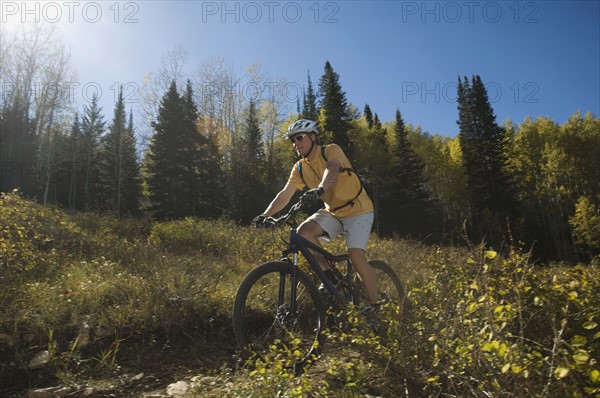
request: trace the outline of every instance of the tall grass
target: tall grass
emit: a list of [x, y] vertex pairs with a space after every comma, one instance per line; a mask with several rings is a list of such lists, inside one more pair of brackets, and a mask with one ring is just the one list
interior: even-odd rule
[[[600, 314], [600, 271], [597, 264], [535, 266], [524, 251], [514, 250], [503, 257], [483, 246], [472, 249], [428, 246], [401, 240], [385, 240], [371, 237], [368, 257], [382, 259], [394, 267], [407, 290], [413, 309], [399, 321], [397, 307], [382, 310], [384, 329], [375, 335], [354, 308], [345, 309], [346, 328], [327, 332], [324, 355], [298, 378], [282, 365], [287, 352], [275, 352], [259, 361], [234, 363], [225, 358], [211, 385], [204, 385], [201, 377], [195, 385], [199, 396], [271, 397], [276, 396], [349, 397], [371, 395], [389, 397], [435, 396], [546, 397], [579, 397], [600, 395]], [[65, 384], [135, 359], [140, 364], [163, 356], [180, 344], [193, 356], [217, 343], [234, 347], [230, 319], [233, 298], [243, 276], [258, 263], [279, 258], [278, 232], [243, 228], [231, 222], [193, 219], [156, 223], [144, 218], [120, 220], [107, 215], [84, 213], [70, 214], [29, 201], [14, 193], [0, 196], [0, 282], [0, 361], [5, 376], [13, 369], [23, 369], [36, 353], [47, 348], [52, 358], [46, 369]], [[336, 241], [327, 247], [334, 252], [343, 252], [343, 242]], [[8, 377], [3, 377], [2, 388], [7, 388]]]

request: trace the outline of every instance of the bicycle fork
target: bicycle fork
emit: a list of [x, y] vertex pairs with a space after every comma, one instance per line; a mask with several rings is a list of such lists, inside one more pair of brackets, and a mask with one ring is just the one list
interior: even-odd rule
[[[297, 314], [297, 300], [296, 302], [297, 294], [297, 273], [299, 260], [298, 251], [293, 254], [293, 265], [291, 274], [290, 299], [290, 310], [293, 315]], [[282, 282], [285, 284], [285, 281]]]
[[[299, 258], [297, 252], [284, 252], [282, 255], [281, 261], [291, 265], [290, 284], [289, 297], [286, 297], [287, 272], [281, 272], [279, 276], [278, 293], [278, 308], [276, 317], [278, 322], [282, 325], [288, 321], [296, 318], [298, 314], [297, 295], [297, 282], [298, 278], [297, 273]], [[290, 260], [289, 255], [293, 253], [293, 260]], [[286, 299], [289, 299], [289, 303], [286, 303]]]

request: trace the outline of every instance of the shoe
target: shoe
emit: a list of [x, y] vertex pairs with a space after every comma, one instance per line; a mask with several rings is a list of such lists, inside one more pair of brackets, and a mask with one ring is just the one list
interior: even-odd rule
[[328, 292], [324, 284], [322, 283], [321, 283], [318, 288], [319, 293], [323, 299], [328, 293]]
[[365, 317], [369, 326], [374, 331], [378, 331], [380, 326], [380, 322], [378, 314], [379, 312], [379, 304], [372, 304], [362, 309], [361, 312]]

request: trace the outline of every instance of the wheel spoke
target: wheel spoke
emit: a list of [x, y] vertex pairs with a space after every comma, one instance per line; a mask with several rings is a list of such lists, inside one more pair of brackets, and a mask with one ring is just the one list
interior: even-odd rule
[[[234, 308], [234, 325], [238, 343], [248, 351], [261, 355], [268, 355], [273, 346], [293, 354], [292, 361], [296, 367], [312, 355], [318, 346], [323, 314], [323, 307], [316, 286], [303, 272], [297, 270], [297, 282], [293, 290], [291, 280], [292, 265], [285, 263], [267, 263], [257, 268], [247, 275], [239, 289]], [[295, 299], [292, 296], [292, 290], [296, 291]]]

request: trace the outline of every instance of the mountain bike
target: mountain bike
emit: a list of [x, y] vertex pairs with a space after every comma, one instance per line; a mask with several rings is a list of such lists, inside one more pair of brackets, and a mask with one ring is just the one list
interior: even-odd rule
[[[303, 238], [297, 232], [295, 216], [306, 203], [302, 198], [280, 218], [267, 218], [265, 224], [272, 227], [290, 226], [289, 239], [283, 239], [285, 244], [280, 261], [263, 263], [249, 272], [238, 287], [233, 309], [233, 323], [236, 340], [244, 356], [258, 355], [262, 356], [270, 351], [279, 350], [289, 353], [287, 362], [299, 374], [307, 362], [317, 357], [321, 350], [323, 332], [329, 316], [329, 324], [335, 324], [336, 319], [330, 318], [346, 306], [352, 305], [359, 309], [369, 304], [368, 296], [347, 254], [335, 255]], [[403, 286], [393, 269], [383, 261], [370, 259], [369, 263], [376, 272], [379, 303], [398, 308], [395, 314], [401, 315], [405, 306], [405, 298]], [[325, 274], [317, 261], [319, 255], [329, 264], [339, 283], [333, 284]], [[309, 273], [305, 272], [299, 265], [300, 254], [308, 263]], [[322, 282], [324, 288], [319, 289], [314, 280]], [[326, 302], [330, 308], [328, 312]]]

